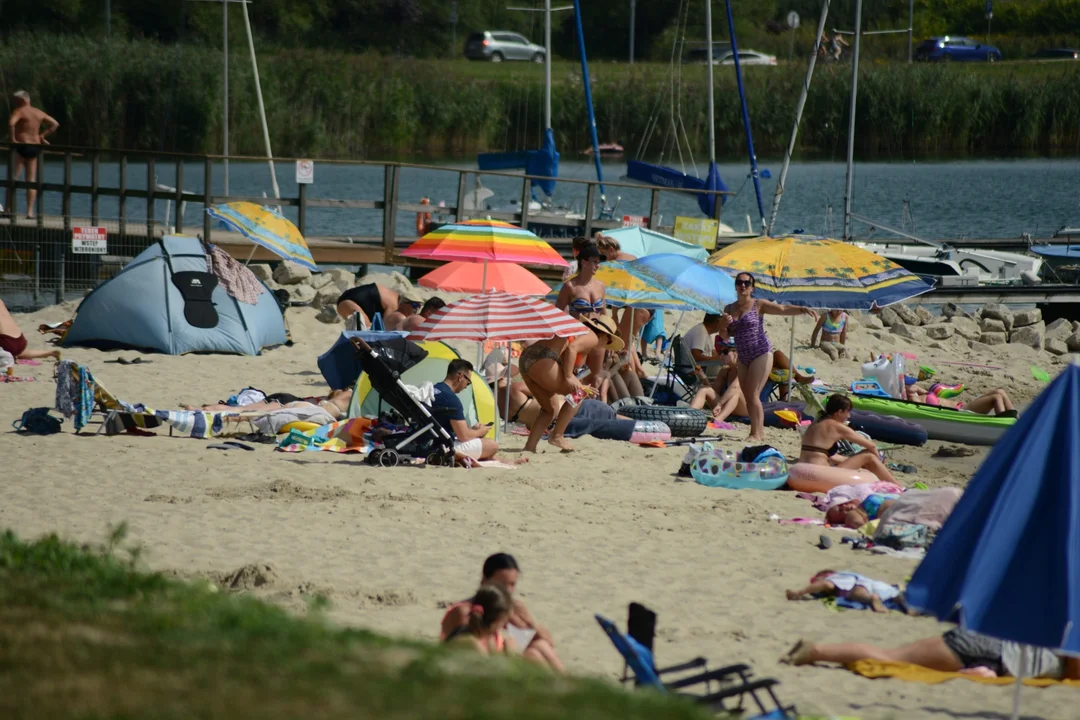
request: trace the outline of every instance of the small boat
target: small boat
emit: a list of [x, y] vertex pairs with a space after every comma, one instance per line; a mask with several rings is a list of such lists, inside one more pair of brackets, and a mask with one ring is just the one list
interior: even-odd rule
[[908, 420], [924, 428], [930, 439], [974, 445], [992, 445], [1016, 422], [1015, 418], [990, 416], [939, 406], [934, 406], [891, 398], [870, 397], [854, 394], [848, 396], [852, 403], [853, 408]]
[[[616, 143], [607, 143], [596, 146], [601, 156], [612, 156], [624, 154], [624, 147]], [[587, 155], [594, 155], [594, 150], [590, 147], [581, 151], [582, 154]]]

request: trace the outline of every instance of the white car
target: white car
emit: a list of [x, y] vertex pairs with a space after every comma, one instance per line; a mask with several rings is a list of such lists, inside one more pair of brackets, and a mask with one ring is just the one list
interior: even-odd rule
[[[773, 66], [777, 65], [777, 60], [776, 56], [770, 55], [752, 50], [740, 50], [738, 54], [740, 65], [769, 65]], [[734, 54], [728, 51], [715, 60], [715, 64], [730, 65], [734, 64]]]

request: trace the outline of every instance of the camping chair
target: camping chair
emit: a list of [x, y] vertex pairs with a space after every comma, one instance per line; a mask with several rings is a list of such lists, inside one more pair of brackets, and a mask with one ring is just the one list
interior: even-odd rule
[[[140, 412], [132, 410], [130, 406], [122, 402], [95, 379], [93, 385], [94, 409], [91, 413], [91, 419], [98, 415], [98, 427], [94, 435], [104, 434], [109, 435], [121, 434], [133, 429], [149, 429], [159, 427], [164, 424], [153, 412]], [[72, 382], [78, 385], [81, 366], [71, 362], [67, 367], [72, 376]]]
[[372, 386], [387, 403], [404, 418], [410, 429], [404, 438], [388, 441], [385, 446], [370, 453], [368, 462], [386, 467], [396, 466], [408, 446], [419, 440], [430, 441], [426, 456], [427, 463], [433, 465], [453, 465], [455, 457], [453, 438], [434, 417], [428, 407], [419, 402], [408, 393], [399, 377], [371, 347], [368, 343], [358, 337], [351, 337], [350, 341], [355, 347], [363, 369], [368, 376]]
[[[705, 686], [705, 694], [681, 693], [717, 712], [731, 713], [742, 712], [744, 698], [749, 695], [761, 713], [759, 717], [780, 718], [796, 718], [795, 708], [782, 706], [773, 689], [780, 682], [772, 678], [755, 679], [748, 665], [740, 664], [709, 670], [706, 659], [702, 657], [662, 669], [655, 666], [651, 643], [655, 633], [656, 614], [638, 603], [632, 603], [629, 610], [628, 629], [634, 629], [626, 635], [620, 633], [613, 622], [599, 615], [594, 616], [625, 661], [623, 682], [633, 681], [636, 687], [647, 686], [663, 692], [683, 690], [701, 685]], [[701, 672], [665, 681], [663, 677], [697, 670]], [[763, 690], [774, 705], [772, 710], [767, 709], [766, 703], [759, 695]], [[731, 700], [737, 701], [734, 707], [727, 706]], [[633, 677], [628, 677], [628, 670], [633, 672]]]
[[[667, 399], [671, 400], [671, 404], [690, 401], [696, 392], [702, 385], [699, 378], [695, 373], [695, 363], [690, 352], [683, 343], [682, 335], [675, 335], [671, 341], [671, 350], [670, 357], [662, 366], [667, 372], [665, 379], [657, 386], [657, 390], [664, 389], [667, 393]], [[717, 360], [697, 363], [703, 370], [724, 364], [723, 360]]]

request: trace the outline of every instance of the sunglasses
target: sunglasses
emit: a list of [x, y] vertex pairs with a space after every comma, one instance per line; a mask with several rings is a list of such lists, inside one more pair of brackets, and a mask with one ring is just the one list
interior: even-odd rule
[[752, 287], [754, 283], [750, 280], [735, 280], [735, 286], [740, 287]]
[[411, 302], [407, 304], [413, 308], [413, 309], [418, 310], [423, 306], [420, 302]]

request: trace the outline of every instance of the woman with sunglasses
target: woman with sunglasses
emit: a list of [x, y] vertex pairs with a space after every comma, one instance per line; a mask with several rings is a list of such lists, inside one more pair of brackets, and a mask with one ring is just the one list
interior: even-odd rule
[[811, 309], [754, 299], [753, 294], [755, 283], [753, 275], [744, 271], [735, 277], [737, 300], [724, 308], [726, 329], [734, 340], [738, 356], [737, 373], [749, 414], [751, 427], [748, 441], [764, 441], [764, 412], [760, 396], [773, 365], [773, 353], [771, 344], [765, 332], [762, 316], [768, 314], [791, 316], [802, 314], [810, 315], [816, 322], [817, 314]]

